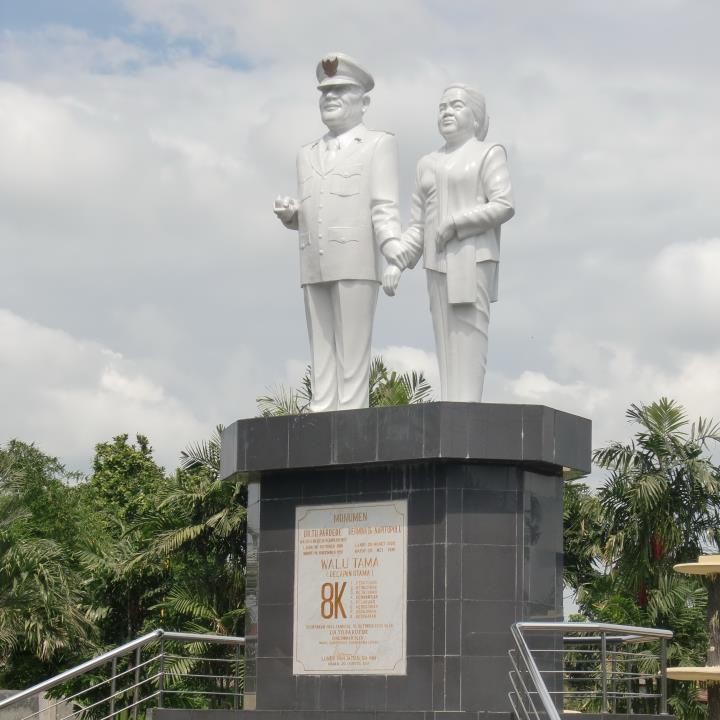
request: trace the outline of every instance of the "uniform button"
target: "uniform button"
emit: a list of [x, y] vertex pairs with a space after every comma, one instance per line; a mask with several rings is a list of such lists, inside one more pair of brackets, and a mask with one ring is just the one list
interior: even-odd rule
[[319, 255], [324, 255], [324, 251], [323, 249], [319, 249], [319, 252], [318, 250]]
[[318, 239], [322, 239], [322, 234], [318, 234]]

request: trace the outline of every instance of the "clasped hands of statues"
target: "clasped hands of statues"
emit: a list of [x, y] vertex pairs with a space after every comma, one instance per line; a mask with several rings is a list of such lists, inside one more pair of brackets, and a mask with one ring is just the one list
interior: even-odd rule
[[[414, 249], [401, 239], [391, 238], [382, 245], [382, 253], [389, 263], [383, 274], [382, 283], [384, 292], [389, 296], [394, 296], [398, 286], [402, 272], [414, 261]], [[299, 205], [296, 199], [288, 196], [278, 196], [274, 203], [274, 213], [287, 227], [293, 223], [299, 209]], [[453, 218], [449, 217], [440, 224], [436, 240], [437, 253], [442, 253], [449, 242], [457, 238], [457, 230]]]
[[[414, 253], [411, 247], [401, 239], [391, 239], [386, 242], [382, 250], [389, 264], [383, 274], [382, 283], [384, 292], [389, 296], [394, 296], [398, 286], [402, 271], [406, 269], [412, 261]], [[441, 223], [436, 239], [437, 252], [442, 253], [449, 242], [457, 238], [457, 231], [454, 221], [452, 216]]]

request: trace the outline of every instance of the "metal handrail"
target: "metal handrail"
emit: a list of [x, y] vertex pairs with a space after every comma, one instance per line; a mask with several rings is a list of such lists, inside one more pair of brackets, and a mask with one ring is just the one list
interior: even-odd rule
[[561, 632], [598, 632], [622, 634], [626, 641], [634, 640], [641, 637], [652, 639], [665, 638], [670, 640], [673, 636], [673, 631], [656, 628], [648, 628], [596, 622], [555, 622], [521, 621], [513, 625], [523, 630], [549, 630], [554, 633]]
[[[613, 688], [608, 692], [607, 684], [608, 676], [613, 677], [614, 670], [607, 671], [607, 658], [615, 653], [608, 651], [608, 644], [616, 645], [661, 640], [660, 665], [660, 693], [648, 695], [644, 697], [658, 697], [660, 701], [660, 714], [667, 714], [666, 666], [667, 662], [666, 642], [673, 637], [672, 631], [654, 628], [646, 628], [605, 623], [538, 622], [526, 621], [514, 623], [510, 628], [517, 648], [509, 652], [513, 668], [509, 673], [513, 690], [507, 695], [517, 715], [523, 720], [532, 720], [528, 707], [532, 710], [532, 715], [539, 720], [540, 716], [532, 697], [538, 698], [549, 720], [562, 720], [524, 635], [525, 632], [542, 631], [554, 634], [563, 633], [563, 642], [574, 644], [581, 642], [600, 644], [600, 649], [592, 652], [599, 652], [601, 657], [602, 701], [602, 713], [608, 712], [608, 699], [619, 695]], [[519, 696], [521, 686], [528, 703]], [[563, 652], [555, 650], [542, 649], [537, 652]], [[527, 685], [522, 677], [524, 671], [529, 678]], [[567, 633], [583, 633], [583, 636], [568, 636]], [[516, 654], [522, 659], [522, 664], [515, 659]]]
[[[511, 631], [519, 653], [527, 670], [531, 680], [539, 697], [544, 709], [550, 720], [560, 720], [560, 716], [553, 702], [548, 690], [522, 633], [525, 623], [514, 623], [511, 627]], [[527, 695], [531, 698], [530, 693]], [[514, 700], [510, 697], [511, 702]]]
[[[189, 643], [206, 643], [234, 645], [238, 647], [245, 645], [245, 639], [241, 637], [167, 631], [160, 628], [152, 632], [135, 639], [91, 659], [75, 667], [62, 672], [55, 676], [0, 701], [0, 710], [41, 693], [45, 693], [70, 680], [109, 663], [113, 663], [114, 668], [117, 659], [135, 650], [137, 654], [145, 646], [154, 642], [177, 641]], [[161, 684], [159, 692], [152, 694], [162, 697], [162, 664], [160, 672]], [[130, 673], [130, 669], [123, 673], [113, 674], [111, 680], [113, 681], [122, 674]], [[135, 664], [133, 671], [138, 671], [139, 664]], [[163, 652], [162, 648], [159, 657], [162, 663]], [[137, 696], [133, 705], [138, 705]], [[145, 698], [139, 702], [143, 702], [151, 698]], [[107, 684], [106, 680], [99, 684]], [[111, 696], [115, 693], [113, 688]]]

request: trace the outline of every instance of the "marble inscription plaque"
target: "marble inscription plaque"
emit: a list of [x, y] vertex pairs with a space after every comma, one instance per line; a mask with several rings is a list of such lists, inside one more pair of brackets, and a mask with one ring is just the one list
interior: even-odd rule
[[404, 675], [406, 671], [407, 524], [407, 500], [358, 504], [310, 506], [297, 506], [296, 511], [293, 672], [297, 675], [344, 674], [367, 675]]

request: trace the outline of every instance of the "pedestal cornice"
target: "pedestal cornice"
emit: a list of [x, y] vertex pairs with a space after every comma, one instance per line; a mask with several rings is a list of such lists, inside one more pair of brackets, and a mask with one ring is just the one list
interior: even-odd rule
[[457, 460], [477, 462], [499, 462], [542, 467], [551, 472], [568, 468], [589, 473], [591, 462], [591, 422], [587, 419], [540, 405], [435, 402], [421, 404], [346, 411], [238, 420], [225, 429], [222, 438], [220, 478], [240, 472], [257, 472], [346, 466], [359, 464], [435, 460]]

